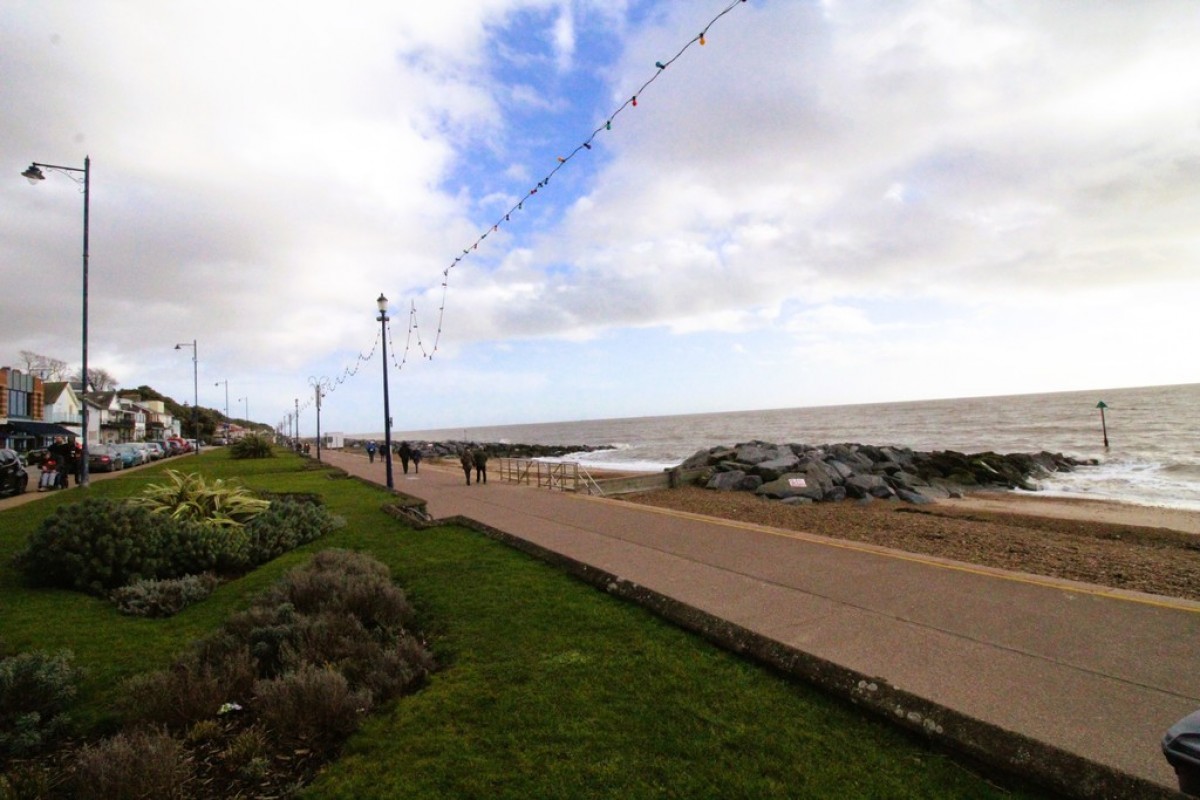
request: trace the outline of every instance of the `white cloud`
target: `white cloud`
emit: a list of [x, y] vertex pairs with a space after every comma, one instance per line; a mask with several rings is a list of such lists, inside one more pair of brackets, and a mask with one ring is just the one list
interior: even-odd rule
[[[939, 380], [946, 394], [996, 385], [983, 368], [960, 364], [1017, 326], [1024, 353], [1087, 322], [1081, 308], [1121, 321], [1124, 339], [1110, 344], [1124, 372], [1100, 373], [1088, 358], [1002, 356], [1007, 367], [1054, 381], [1187, 381], [1195, 376], [1152, 356], [1159, 328], [1191, 310], [1200, 251], [1200, 55], [1200, 21], [1186, 2], [997, 5], [967, 0], [739, 4], [669, 68], [511, 226], [497, 231], [450, 272], [439, 360], [424, 367], [468, 385], [474, 348], [500, 342], [519, 351], [543, 339], [603, 346], [612, 331], [667, 331], [675, 337], [760, 335], [804, 349], [834, 375], [836, 363], [871, 365], [896, 381]], [[374, 298], [382, 289], [399, 308], [416, 299], [424, 338], [435, 337], [443, 271], [572, 144], [584, 138], [725, 4], [551, 0], [449, 0], [433, 5], [372, 2], [335, 10], [269, 3], [95, 3], [86, 17], [69, 3], [0, 7], [0, 103], [13, 110], [0, 124], [14, 180], [0, 183], [1, 357], [27, 348], [66, 358], [78, 348], [79, 191], [59, 175], [33, 190], [14, 176], [32, 159], [71, 165], [93, 155], [92, 333], [96, 356], [136, 383], [186, 385], [169, 345], [196, 337], [209, 368], [285, 383], [353, 360], [374, 330]], [[1146, 306], [1135, 314], [1119, 310], [1122, 296]], [[1082, 333], [1073, 331], [1071, 353], [1086, 351]], [[696, 392], [679, 386], [680, 404]]]

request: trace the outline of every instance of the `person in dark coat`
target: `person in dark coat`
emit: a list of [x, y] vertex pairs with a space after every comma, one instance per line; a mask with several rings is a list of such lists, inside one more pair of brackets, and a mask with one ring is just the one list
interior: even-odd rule
[[486, 466], [488, 459], [487, 450], [481, 447], [475, 450], [473, 454], [473, 459], [476, 472], [476, 483], [487, 483], [487, 475]]
[[403, 441], [398, 449], [398, 454], [400, 458], [404, 474], [408, 473], [410, 459], [412, 458], [412, 451], [407, 441]]
[[374, 441], [369, 441], [366, 446], [366, 449], [370, 463], [374, 463], [377, 448]]
[[422, 453], [419, 447], [413, 447], [411, 454], [415, 474], [419, 474], [419, 465], [422, 457]]
[[474, 463], [472, 453], [469, 449], [464, 448], [464, 449], [460, 457], [460, 461], [466, 478], [466, 485], [470, 486], [471, 480], [471, 473]]
[[62, 437], [55, 437], [54, 443], [48, 447], [48, 451], [53, 457], [56, 469], [53, 488], [67, 488], [68, 484], [67, 479], [69, 474], [72, 451], [71, 446], [64, 441]]

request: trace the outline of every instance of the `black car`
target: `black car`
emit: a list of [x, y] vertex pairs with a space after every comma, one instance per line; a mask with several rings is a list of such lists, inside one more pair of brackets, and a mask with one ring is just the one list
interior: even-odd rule
[[96, 445], [89, 448], [88, 466], [90, 472], [110, 472], [123, 469], [125, 465], [122, 455], [112, 445]]
[[19, 456], [15, 451], [8, 449], [0, 449], [0, 495], [11, 493], [17, 495], [24, 493], [28, 485], [28, 473], [22, 464]]

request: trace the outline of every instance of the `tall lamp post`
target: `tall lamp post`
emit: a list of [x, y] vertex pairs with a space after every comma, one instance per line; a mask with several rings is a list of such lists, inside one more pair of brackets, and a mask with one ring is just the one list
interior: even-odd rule
[[317, 461], [321, 463], [321, 434], [320, 423], [321, 403], [323, 395], [323, 388], [320, 382], [310, 376], [310, 385], [314, 387], [315, 397], [316, 419], [316, 443]]
[[[22, 174], [31, 184], [35, 185], [45, 179], [42, 168], [58, 171], [79, 184], [75, 174], [82, 173], [83, 209], [82, 293], [82, 391], [85, 396], [88, 389], [88, 277], [89, 231], [90, 169], [90, 156], [85, 156], [83, 169], [34, 162]], [[82, 449], [80, 470], [78, 478], [80, 486], [89, 486], [89, 458], [88, 439], [89, 425], [86, 399], [82, 404], [81, 431]]]
[[193, 352], [193, 360], [194, 396], [192, 411], [192, 416], [193, 434], [195, 441], [195, 446], [196, 454], [200, 455], [200, 447], [198, 425], [198, 370], [197, 339], [190, 343], [177, 343], [174, 349], [179, 350], [185, 347], [190, 347]]
[[387, 343], [386, 323], [390, 320], [387, 314], [388, 299], [381, 293], [377, 301], [379, 313], [378, 321], [381, 323], [382, 343], [384, 413], [385, 417], [385, 447], [386, 483], [387, 488], [394, 489], [391, 441], [391, 420], [389, 404]]
[[250, 422], [248, 411], [248, 396], [246, 397], [237, 398], [237, 402], [244, 402], [244, 418], [248, 427]]
[[225, 444], [229, 445], [229, 398], [228, 379], [223, 379], [225, 380], [214, 383], [214, 386], [220, 386], [223, 382], [225, 389], [224, 430], [224, 436]]

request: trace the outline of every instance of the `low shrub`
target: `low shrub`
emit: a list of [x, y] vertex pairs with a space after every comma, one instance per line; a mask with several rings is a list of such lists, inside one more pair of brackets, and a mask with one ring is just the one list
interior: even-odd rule
[[128, 733], [121, 733], [93, 745], [84, 747], [77, 756], [72, 782], [73, 796], [83, 800], [110, 800], [114, 798], [183, 798], [188, 796], [186, 789], [193, 776], [192, 769], [181, 743], [162, 730], [136, 730]]
[[210, 572], [197, 575], [189, 575], [179, 578], [157, 580], [153, 579], [140, 580], [115, 590], [110, 597], [120, 612], [127, 615], [156, 618], [172, 616], [191, 604], [201, 601], [209, 596], [217, 584], [217, 577]]
[[413, 620], [414, 612], [403, 590], [392, 582], [387, 567], [380, 562], [366, 555], [344, 550], [333, 549], [318, 552], [305, 568], [290, 571], [264, 596], [267, 603], [288, 602], [301, 613], [312, 614], [326, 611], [346, 613], [356, 618], [368, 630], [397, 630], [406, 627]]
[[248, 538], [246, 554], [250, 564], [257, 565], [269, 561], [301, 545], [312, 541], [337, 528], [342, 522], [319, 505], [290, 498], [282, 498], [272, 502], [268, 509], [248, 522], [244, 529]]
[[352, 689], [345, 676], [331, 668], [308, 664], [277, 678], [261, 681], [254, 688], [256, 709], [264, 722], [281, 742], [325, 746], [341, 741], [356, 730], [360, 721], [372, 708], [371, 693], [365, 689]]
[[121, 710], [128, 720], [184, 728], [202, 720], [215, 718], [227, 702], [248, 697], [257, 677], [254, 661], [245, 645], [219, 636], [219, 644], [204, 642], [178, 660], [168, 669], [136, 676], [126, 682], [120, 703]]
[[82, 671], [70, 665], [74, 655], [68, 650], [56, 654], [34, 651], [0, 659], [0, 756], [17, 755], [36, 751], [64, 732], [69, 722], [66, 711], [76, 696]]
[[274, 451], [270, 437], [264, 434], [249, 434], [234, 442], [230, 447], [230, 456], [234, 459], [265, 458], [274, 456]]
[[33, 583], [76, 589], [100, 595], [141, 578], [164, 577], [165, 540], [174, 542], [179, 536], [176, 522], [122, 502], [105, 499], [90, 498], [78, 503], [61, 506], [45, 519], [13, 561]]
[[108, 499], [89, 498], [79, 503], [61, 506], [45, 519], [14, 559], [15, 564], [33, 583], [76, 589], [100, 595], [141, 580], [167, 579], [214, 570], [233, 571], [244, 569], [248, 562], [249, 538], [242, 529], [210, 528], [193, 522], [153, 513], [148, 508]]
[[231, 739], [223, 754], [230, 766], [240, 769], [257, 760], [266, 757], [270, 752], [270, 743], [266, 733], [260, 726], [254, 725], [239, 733]]

